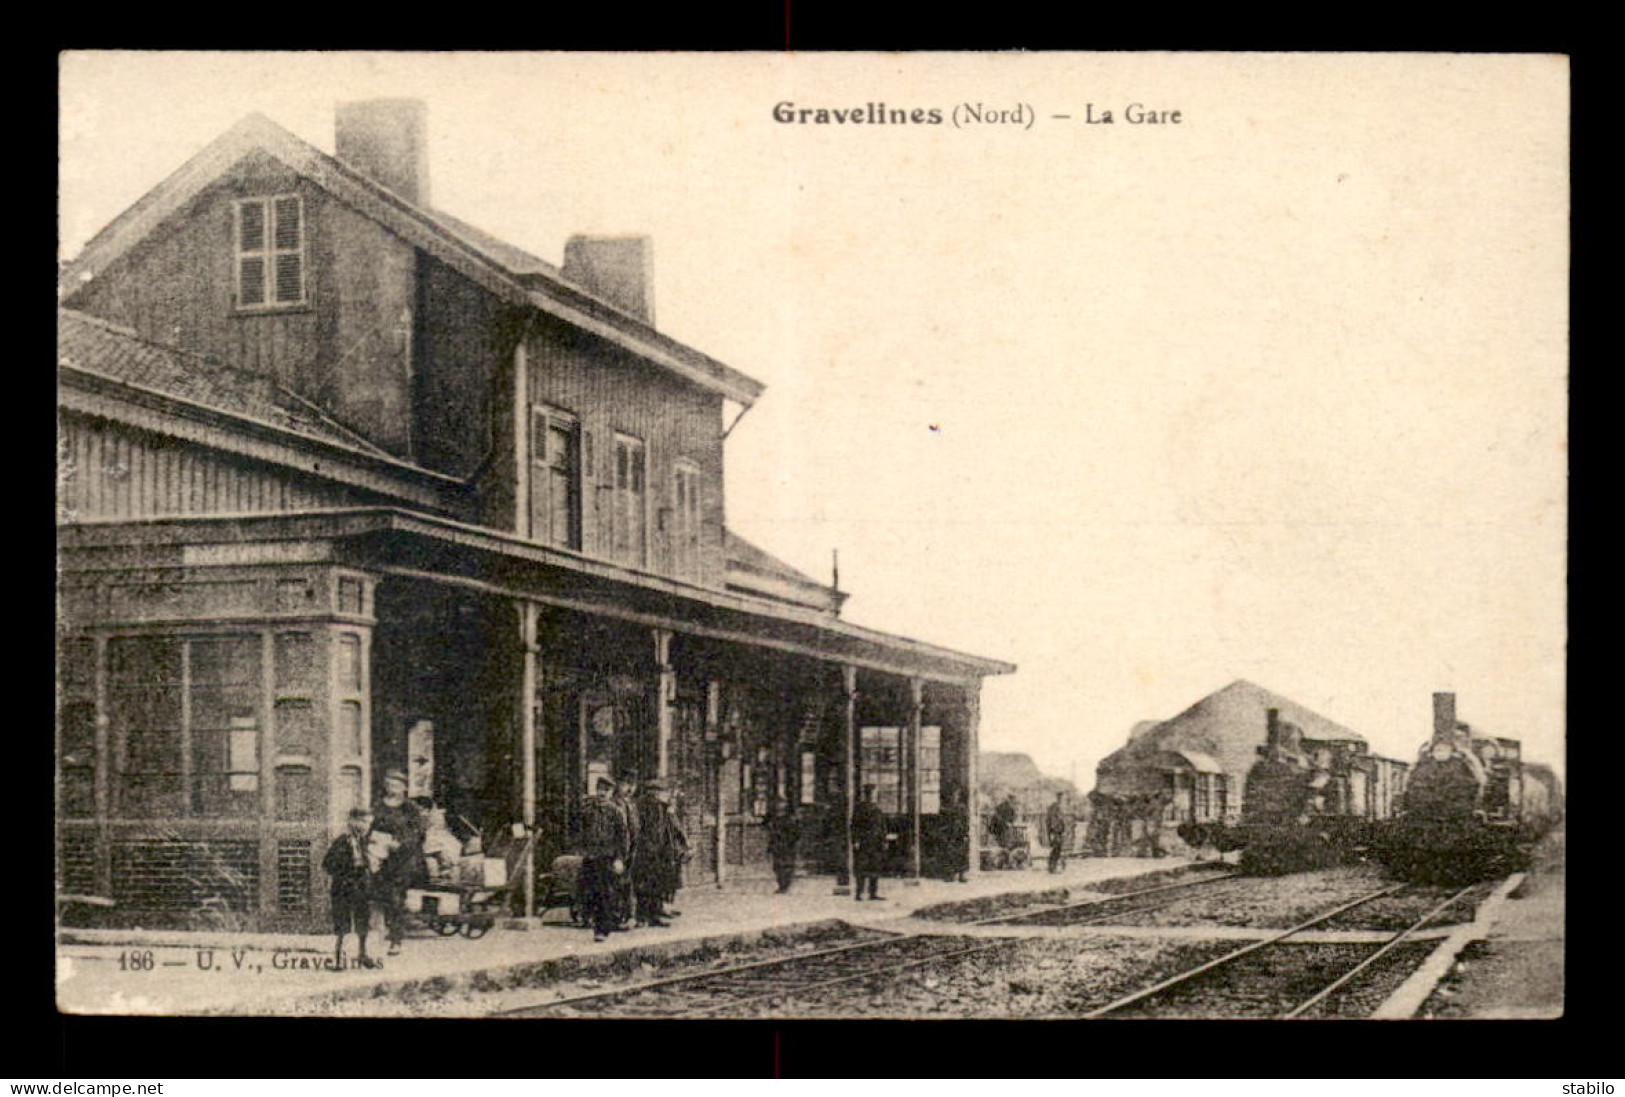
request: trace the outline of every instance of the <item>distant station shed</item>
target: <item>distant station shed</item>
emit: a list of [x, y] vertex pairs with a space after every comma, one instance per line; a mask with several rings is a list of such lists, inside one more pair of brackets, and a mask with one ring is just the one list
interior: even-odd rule
[[1235, 824], [1243, 816], [1248, 774], [1276, 727], [1289, 729], [1297, 748], [1308, 752], [1338, 778], [1328, 789], [1359, 803], [1328, 805], [1328, 809], [1384, 819], [1396, 810], [1402, 793], [1405, 765], [1369, 754], [1366, 740], [1357, 733], [1289, 699], [1242, 679], [1203, 698], [1170, 720], [1137, 723], [1126, 744], [1099, 762], [1092, 800], [1091, 841], [1097, 852], [1142, 853], [1166, 850], [1175, 840], [1175, 829], [1186, 825]]

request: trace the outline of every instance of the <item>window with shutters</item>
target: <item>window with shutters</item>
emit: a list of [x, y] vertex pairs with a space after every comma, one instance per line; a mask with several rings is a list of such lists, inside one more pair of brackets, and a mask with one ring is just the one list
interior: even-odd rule
[[698, 467], [690, 461], [682, 460], [675, 465], [673, 474], [674, 518], [672, 537], [674, 572], [680, 578], [695, 579], [699, 578], [700, 544], [700, 473]]
[[643, 441], [631, 436], [616, 434], [615, 441], [613, 531], [614, 560], [633, 567], [645, 567], [647, 558], [646, 509], [646, 456]]
[[302, 198], [295, 194], [273, 197], [241, 200], [236, 203], [235, 232], [236, 301], [239, 309], [262, 309], [304, 305], [306, 301], [305, 225]]
[[556, 409], [535, 407], [532, 418], [530, 500], [532, 537], [544, 543], [572, 549], [581, 549], [581, 452], [579, 424], [575, 418]]

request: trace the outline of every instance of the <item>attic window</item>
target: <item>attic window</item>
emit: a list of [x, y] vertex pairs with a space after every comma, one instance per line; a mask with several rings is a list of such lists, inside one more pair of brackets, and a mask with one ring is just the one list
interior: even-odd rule
[[297, 194], [266, 198], [241, 200], [236, 203], [235, 236], [237, 292], [237, 305], [241, 310], [301, 305], [305, 303], [304, 224], [302, 200]]

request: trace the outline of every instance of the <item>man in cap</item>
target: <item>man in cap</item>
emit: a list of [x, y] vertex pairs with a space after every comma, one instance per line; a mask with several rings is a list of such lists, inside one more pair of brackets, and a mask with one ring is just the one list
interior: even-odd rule
[[372, 834], [389, 834], [388, 852], [375, 873], [375, 898], [383, 910], [386, 925], [389, 956], [399, 955], [405, 928], [405, 894], [408, 887], [422, 874], [423, 844], [427, 825], [422, 810], [407, 798], [408, 781], [404, 771], [393, 769], [386, 772], [383, 779], [383, 795], [373, 813]]
[[611, 932], [620, 928], [619, 895], [631, 849], [625, 815], [612, 798], [616, 784], [606, 777], [598, 777], [595, 782], [594, 795], [582, 804], [581, 848], [582, 862], [578, 879], [579, 901], [585, 916], [594, 929], [594, 942], [603, 942]]
[[1052, 874], [1059, 873], [1064, 866], [1066, 846], [1069, 824], [1063, 804], [1064, 800], [1064, 792], [1057, 792], [1053, 803], [1047, 809], [1044, 826], [1046, 841], [1050, 848], [1048, 871]]
[[626, 825], [628, 847], [626, 857], [626, 869], [619, 878], [618, 899], [618, 922], [621, 928], [627, 928], [635, 912], [636, 867], [634, 863], [641, 836], [640, 818], [636, 803], [637, 779], [633, 772], [625, 771], [620, 776], [615, 788], [613, 802], [622, 815]]
[[686, 841], [667, 802], [665, 785], [656, 779], [645, 783], [637, 801], [638, 839], [632, 854], [631, 871], [635, 893], [637, 923], [661, 928], [667, 926], [664, 902], [675, 890], [675, 881], [682, 856], [686, 849]]
[[852, 840], [854, 849], [855, 889], [855, 900], [862, 901], [866, 885], [871, 900], [878, 900], [878, 879], [885, 866], [886, 840], [886, 821], [883, 813], [875, 801], [875, 786], [871, 784], [862, 787], [862, 801], [854, 807], [852, 822]]

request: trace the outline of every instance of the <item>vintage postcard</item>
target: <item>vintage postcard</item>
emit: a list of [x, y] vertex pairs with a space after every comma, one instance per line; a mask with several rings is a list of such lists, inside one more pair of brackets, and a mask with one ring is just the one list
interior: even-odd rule
[[1051, 53], [195, 53], [75, 51], [60, 57], [56, 811], [57, 1007], [68, 1014], [746, 1018], [1493, 1018], [1563, 1013], [1569, 62], [1548, 55]]

